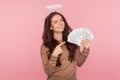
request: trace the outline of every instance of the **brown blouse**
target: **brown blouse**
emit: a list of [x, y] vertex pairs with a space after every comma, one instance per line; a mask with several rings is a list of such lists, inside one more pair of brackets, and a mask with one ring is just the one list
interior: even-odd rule
[[56, 68], [56, 65], [57, 57], [52, 55], [49, 61], [48, 57], [49, 51], [49, 50], [45, 45], [41, 45], [41, 56], [43, 64], [44, 70], [45, 72], [48, 76], [47, 80], [76, 80], [76, 70], [78, 65], [80, 67], [85, 61], [89, 53], [89, 49], [84, 48], [82, 52], [81, 53], [80, 48], [77, 48], [75, 52], [76, 56], [75, 54], [75, 60], [72, 62], [71, 62], [68, 60], [69, 52], [66, 46], [64, 45], [61, 46], [63, 50], [62, 54], [61, 55], [60, 60], [62, 65], [61, 66], [57, 66]]

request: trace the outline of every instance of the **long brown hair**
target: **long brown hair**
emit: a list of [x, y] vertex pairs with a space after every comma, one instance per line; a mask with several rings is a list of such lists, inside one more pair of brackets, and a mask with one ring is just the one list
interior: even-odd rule
[[[68, 60], [72, 62], [74, 59], [75, 51], [77, 47], [77, 45], [70, 43], [67, 41], [67, 37], [68, 35], [72, 30], [68, 24], [65, 18], [61, 13], [57, 12], [53, 12], [49, 14], [45, 19], [44, 26], [44, 30], [42, 38], [43, 40], [43, 44], [47, 47], [49, 48], [49, 52], [48, 59], [50, 59], [50, 57], [55, 47], [59, 44], [58, 41], [53, 38], [53, 32], [54, 31], [50, 30], [51, 22], [51, 18], [55, 15], [57, 14], [61, 16], [65, 24], [65, 28], [63, 32], [63, 41], [66, 41], [65, 46], [66, 44], [68, 51], [69, 49], [69, 55]], [[59, 57], [60, 59], [60, 57], [59, 55], [56, 66], [60, 66], [61, 64]]]

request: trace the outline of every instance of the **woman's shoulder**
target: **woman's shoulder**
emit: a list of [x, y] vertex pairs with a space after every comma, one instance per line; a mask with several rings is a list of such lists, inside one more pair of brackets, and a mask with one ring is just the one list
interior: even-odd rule
[[42, 49], [49, 50], [48, 47], [47, 47], [42, 43], [40, 48]]

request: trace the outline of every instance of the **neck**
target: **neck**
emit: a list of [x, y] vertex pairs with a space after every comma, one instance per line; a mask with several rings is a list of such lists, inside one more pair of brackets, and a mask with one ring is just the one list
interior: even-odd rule
[[60, 42], [63, 42], [63, 36], [61, 32], [54, 32], [54, 39], [55, 39]]

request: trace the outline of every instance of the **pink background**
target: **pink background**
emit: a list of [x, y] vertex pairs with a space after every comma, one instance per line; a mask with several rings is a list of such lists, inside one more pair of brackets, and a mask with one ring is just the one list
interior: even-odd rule
[[120, 80], [120, 47], [120, 14], [120, 1], [118, 0], [0, 0], [0, 80], [46, 80], [46, 75], [43, 70], [40, 53], [40, 46], [42, 42], [41, 38], [43, 30], [43, 25], [45, 16], [49, 14], [51, 11], [46, 10], [43, 8], [47, 5], [56, 4], [60, 3], [64, 6], [60, 9], [54, 9], [61, 12], [66, 18], [68, 22], [71, 26], [73, 28], [82, 27], [86, 27], [91, 29], [95, 37], [95, 40], [91, 42], [91, 49], [90, 54], [87, 60], [83, 66], [77, 70], [77, 79], [80, 80]]

